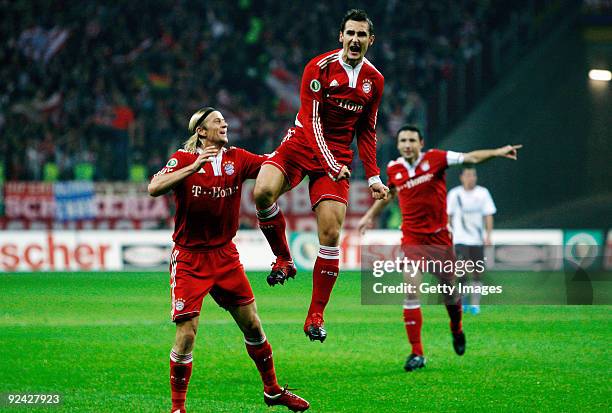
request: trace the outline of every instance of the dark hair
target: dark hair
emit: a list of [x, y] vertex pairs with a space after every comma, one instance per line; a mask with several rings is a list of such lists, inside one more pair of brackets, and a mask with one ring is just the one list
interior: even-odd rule
[[461, 174], [463, 174], [463, 172], [467, 170], [471, 170], [475, 172], [476, 174], [476, 169], [474, 165], [472, 164], [464, 164], [461, 171]]
[[360, 21], [364, 21], [368, 23], [369, 36], [374, 34], [374, 27], [372, 22], [365, 11], [361, 9], [350, 9], [345, 15], [341, 23], [340, 28], [340, 32], [344, 31], [347, 20]]
[[419, 135], [419, 140], [423, 140], [424, 139], [423, 134], [422, 134], [420, 129], [415, 125], [411, 124], [405, 124], [397, 131], [396, 136], [396, 141], [398, 140], [399, 136], [400, 133], [404, 131], [410, 131], [415, 132]]

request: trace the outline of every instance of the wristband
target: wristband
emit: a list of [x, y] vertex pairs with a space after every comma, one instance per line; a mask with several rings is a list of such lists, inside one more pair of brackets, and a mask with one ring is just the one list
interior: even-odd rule
[[369, 178], [368, 179], [368, 186], [370, 187], [376, 183], [381, 183], [382, 185], [382, 182], [379, 175], [375, 175], [377, 176], [373, 176]]

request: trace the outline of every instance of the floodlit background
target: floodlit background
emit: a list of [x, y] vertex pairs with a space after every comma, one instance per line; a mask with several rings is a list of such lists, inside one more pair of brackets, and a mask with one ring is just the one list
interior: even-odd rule
[[[376, 41], [366, 57], [385, 75], [385, 90], [378, 118], [378, 158], [384, 180], [386, 162], [397, 157], [395, 131], [406, 122], [424, 129], [426, 147], [462, 151], [522, 143], [518, 161], [493, 160], [478, 168], [479, 183], [490, 190], [498, 209], [493, 240], [497, 247], [521, 245], [526, 253], [517, 259], [491, 251], [491, 278], [536, 270], [548, 246], [596, 245], [596, 278], [587, 280], [596, 300], [579, 304], [612, 303], [607, 287], [612, 263], [612, 143], [612, 4], [608, 1], [530, 0], [392, 1], [195, 1], [85, 2], [0, 0], [0, 280], [3, 292], [0, 304], [0, 345], [9, 352], [0, 359], [0, 393], [62, 393], [62, 411], [165, 411], [169, 405], [167, 362], [174, 328], [169, 321], [168, 265], [174, 207], [171, 197], [150, 198], [145, 190], [148, 180], [188, 136], [187, 125], [190, 115], [204, 105], [219, 108], [229, 123], [229, 143], [261, 154], [273, 151], [296, 116], [301, 71], [310, 58], [337, 47], [340, 20], [350, 7], [363, 7], [374, 22]], [[462, 359], [452, 354], [443, 307], [426, 305], [424, 333], [429, 366], [416, 374], [405, 374], [401, 367], [408, 350], [399, 307], [360, 305], [361, 244], [398, 244], [401, 218], [397, 204], [387, 209], [377, 224], [377, 230], [362, 238], [353, 229], [371, 202], [360, 161], [356, 157], [341, 255], [342, 274], [325, 318], [331, 336], [323, 345], [307, 342], [300, 330], [310, 296], [310, 271], [318, 247], [305, 184], [279, 200], [288, 223], [290, 245], [300, 271], [296, 282], [271, 290], [262, 282], [273, 258], [256, 224], [251, 181], [245, 184], [240, 215], [242, 228], [235, 240], [252, 282], [263, 321], [277, 358], [279, 376], [312, 402], [312, 411], [336, 412], [497, 410], [600, 411], [610, 410], [610, 306], [488, 306], [479, 317], [465, 316], [468, 352]], [[266, 412], [260, 398], [258, 376], [242, 347], [240, 334], [226, 313], [206, 303], [187, 408], [193, 412]], [[565, 289], [573, 278], [559, 264], [546, 277]], [[447, 172], [449, 189], [459, 184], [457, 169]]]

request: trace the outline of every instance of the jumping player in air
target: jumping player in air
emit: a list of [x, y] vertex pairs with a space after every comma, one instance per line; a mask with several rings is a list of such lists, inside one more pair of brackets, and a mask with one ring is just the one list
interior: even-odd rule
[[230, 313], [243, 333], [247, 351], [260, 373], [264, 389], [264, 402], [268, 405], [283, 405], [294, 411], [303, 411], [309, 408], [308, 402], [278, 385], [270, 346], [262, 328], [251, 287], [242, 265], [233, 239], [239, 226], [239, 215], [228, 211], [239, 211], [242, 183], [247, 179], [255, 178], [265, 157], [234, 147], [226, 148], [228, 125], [220, 112], [212, 108], [203, 108], [192, 115], [189, 124], [191, 136], [181, 149], [174, 153], [163, 168], [152, 179], [148, 187], [149, 194], [157, 197], [173, 189], [176, 206], [175, 227], [173, 236], [174, 246], [171, 254], [170, 271], [171, 299], [172, 303], [171, 316], [176, 325], [176, 337], [170, 356], [170, 379], [172, 399], [172, 413], [184, 413], [187, 390], [192, 370], [192, 351], [194, 347], [202, 301], [209, 293], [218, 304]]
[[[393, 198], [398, 197], [402, 218], [402, 247], [405, 252], [425, 246], [452, 251], [452, 242], [448, 227], [448, 220], [446, 202], [446, 169], [451, 165], [478, 164], [495, 157], [501, 157], [516, 160], [518, 151], [523, 145], [509, 145], [495, 149], [478, 150], [466, 153], [433, 149], [423, 152], [424, 139], [419, 129], [411, 125], [404, 125], [397, 133], [397, 148], [401, 156], [388, 164], [387, 171], [390, 196], [386, 199], [376, 201], [359, 222], [359, 230], [363, 233], [367, 227], [371, 226], [374, 219]], [[405, 298], [403, 314], [407, 335], [412, 348], [404, 367], [406, 371], [412, 371], [425, 366], [426, 361], [421, 340], [422, 316], [419, 297], [410, 295]], [[466, 341], [462, 326], [461, 295], [447, 295], [445, 299], [446, 308], [449, 315], [454, 350], [459, 356], [464, 354]], [[450, 283], [454, 282], [454, 274], [437, 274], [443, 282]]]
[[318, 340], [322, 342], [327, 338], [323, 315], [339, 272], [339, 248], [340, 232], [345, 218], [348, 201], [350, 170], [353, 154], [350, 145], [355, 137], [372, 196], [376, 199], [385, 199], [389, 190], [381, 181], [376, 161], [376, 121], [384, 86], [384, 77], [364, 56], [374, 41], [374, 26], [364, 11], [354, 9], [347, 12], [340, 25], [339, 38], [342, 48], [330, 51], [314, 58], [306, 66], [302, 77], [300, 94], [301, 104], [294, 126], [289, 129], [281, 144], [263, 165], [256, 181], [254, 193], [260, 227], [277, 257], [267, 281], [273, 286], [295, 276], [296, 270], [286, 241], [284, 217], [276, 203], [279, 196], [295, 187], [308, 175], [311, 205], [317, 220], [319, 248], [313, 271], [313, 287], [311, 301], [303, 329], [311, 341]]

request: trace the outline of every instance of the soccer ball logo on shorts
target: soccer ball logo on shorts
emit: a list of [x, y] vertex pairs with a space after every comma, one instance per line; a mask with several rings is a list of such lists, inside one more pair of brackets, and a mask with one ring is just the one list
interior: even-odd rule
[[180, 311], [184, 309], [185, 304], [183, 299], [181, 298], [177, 299], [176, 298], [174, 306], [177, 311]]
[[368, 94], [371, 92], [372, 86], [372, 82], [368, 79], [364, 79], [363, 82], [362, 88], [364, 93]]
[[224, 163], [223, 167], [226, 174], [227, 175], [233, 175], [235, 171], [234, 163], [230, 161], [229, 161], [225, 163]]

